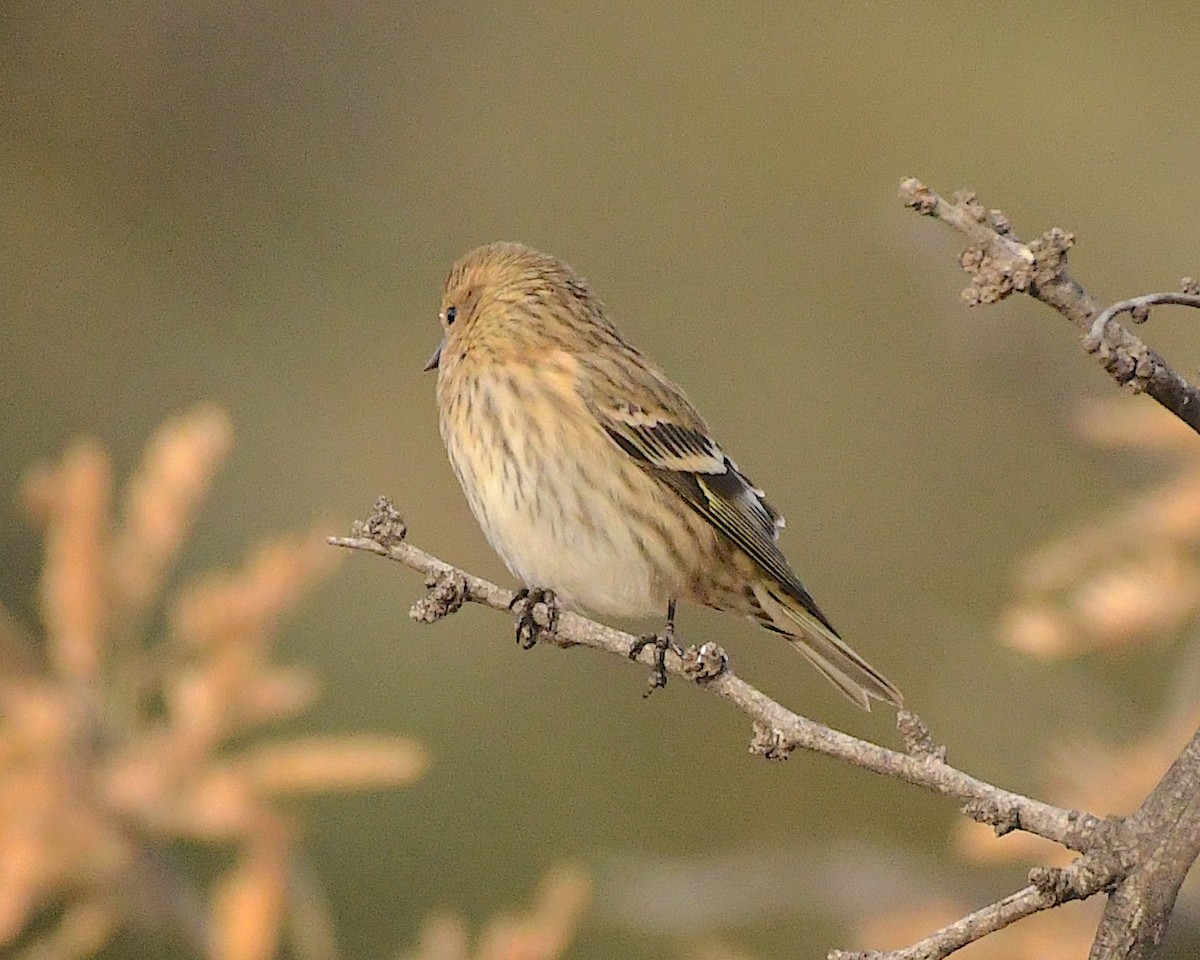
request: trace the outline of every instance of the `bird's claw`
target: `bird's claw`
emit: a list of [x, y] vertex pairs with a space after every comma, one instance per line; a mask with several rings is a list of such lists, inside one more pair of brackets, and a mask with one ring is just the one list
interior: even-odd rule
[[683, 659], [685, 652], [675, 641], [673, 629], [669, 628], [662, 633], [643, 635], [631, 644], [628, 656], [632, 660], [637, 660], [644, 649], [648, 646], [654, 646], [653, 667], [644, 696], [648, 696], [658, 689], [665, 687], [667, 682], [667, 675], [665, 663], [668, 650]]
[[[559, 616], [559, 609], [556, 596], [552, 590], [541, 588], [523, 588], [518, 590], [508, 607], [517, 614], [516, 641], [522, 649], [531, 649], [539, 640], [552, 635], [556, 632]], [[534, 610], [539, 603], [545, 607], [545, 625], [539, 623], [534, 614]]]

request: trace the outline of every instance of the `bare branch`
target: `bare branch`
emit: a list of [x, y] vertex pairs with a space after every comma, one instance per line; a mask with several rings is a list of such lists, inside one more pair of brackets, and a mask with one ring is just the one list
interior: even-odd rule
[[[965, 804], [964, 814], [993, 826], [1000, 835], [1019, 828], [1086, 854], [1065, 871], [1048, 868], [1031, 871], [1029, 887], [971, 914], [904, 950], [883, 954], [833, 951], [829, 957], [844, 960], [939, 960], [961, 947], [1028, 915], [1108, 888], [1123, 876], [1126, 861], [1109, 853], [1120, 831], [1120, 820], [1102, 820], [1090, 814], [1057, 807], [989, 784], [946, 763], [946, 748], [936, 743], [919, 716], [902, 710], [896, 721], [907, 752], [899, 752], [849, 735], [792, 712], [730, 671], [723, 649], [712, 643], [667, 657], [666, 671], [732, 703], [753, 721], [751, 752], [769, 759], [786, 759], [797, 747], [848, 762], [864, 769], [916, 785]], [[411, 616], [425, 623], [448, 615], [468, 601], [508, 613], [516, 593], [469, 574], [405, 542], [406, 527], [389, 499], [380, 497], [369, 520], [355, 524], [354, 537], [329, 537], [331, 545], [377, 554], [425, 574], [429, 595], [414, 605]], [[553, 638], [556, 644], [589, 646], [627, 659], [638, 638], [568, 611], [561, 611]], [[647, 649], [636, 658], [649, 665], [655, 652]]]
[[1172, 368], [1158, 353], [1112, 319], [1120, 312], [1145, 311], [1151, 303], [1166, 302], [1200, 306], [1186, 294], [1154, 294], [1133, 305], [1115, 304], [1102, 324], [1096, 323], [1105, 313], [1095, 299], [1067, 273], [1067, 252], [1074, 243], [1074, 236], [1056, 227], [1027, 245], [1014, 235], [1006, 218], [998, 211], [985, 209], [972, 192], [960, 192], [950, 203], [920, 181], [910, 177], [901, 184], [900, 195], [905, 204], [920, 213], [941, 220], [966, 237], [972, 245], [959, 260], [972, 279], [963, 294], [970, 306], [996, 302], [1015, 292], [1024, 292], [1052, 307], [1073, 323], [1083, 336], [1084, 349], [1096, 355], [1108, 373], [1121, 385], [1134, 392], [1145, 392], [1195, 430], [1200, 433], [1200, 391]]
[[1066, 868], [1036, 868], [1030, 872], [1028, 886], [992, 904], [973, 912], [907, 947], [890, 951], [829, 951], [828, 960], [941, 960], [959, 949], [1026, 917], [1073, 900], [1085, 899], [1108, 887], [1119, 874], [1120, 864], [1106, 856], [1095, 858], [1085, 856]]
[[[1101, 311], [1094, 299], [1066, 273], [1066, 254], [1074, 238], [1056, 227], [1028, 246], [1013, 235], [1009, 223], [998, 210], [986, 211], [972, 193], [960, 193], [951, 204], [914, 178], [901, 183], [901, 199], [919, 213], [940, 219], [968, 238], [973, 245], [959, 261], [972, 279], [963, 297], [972, 305], [997, 301], [1020, 290], [1057, 309], [1081, 330], [1084, 350], [1095, 355], [1116, 381], [1134, 392], [1146, 392], [1193, 429], [1200, 433], [1200, 394], [1161, 357], [1114, 320], [1126, 312], [1136, 324], [1146, 321], [1152, 305], [1172, 304], [1200, 307], [1200, 288], [1190, 277], [1181, 281], [1183, 293], [1156, 293], [1121, 301]], [[1090, 960], [1142, 960], [1162, 941], [1180, 886], [1200, 852], [1200, 730], [1133, 816], [1112, 826], [1105, 863], [1112, 889], [1090, 953]], [[991, 818], [999, 831], [1011, 825], [998, 819], [1005, 812], [986, 810], [979, 803], [969, 805], [967, 812]]]
[[[729, 670], [721, 648], [705, 644], [705, 648], [687, 650], [683, 658], [670, 654], [666, 663], [668, 672], [728, 701], [749, 717], [755, 725], [755, 753], [783, 757], [797, 747], [841, 760], [882, 775], [912, 783], [972, 807], [972, 816], [1007, 829], [1021, 829], [1082, 852], [1104, 843], [1114, 824], [1086, 813], [1060, 808], [1001, 788], [974, 777], [946, 763], [944, 748], [936, 747], [918, 717], [904, 710], [897, 719], [909, 745], [909, 753], [895, 751], [841, 732], [792, 712]], [[389, 500], [380, 497], [370, 520], [357, 525], [352, 538], [329, 537], [331, 545], [369, 552], [401, 563], [428, 576], [435, 594], [414, 606], [413, 618], [426, 622], [435, 608], [441, 616], [449, 583], [454, 602], [468, 601], [508, 612], [515, 593], [458, 569], [404, 541], [405, 526]], [[626, 658], [638, 638], [566, 610], [559, 614], [555, 643], [587, 646]], [[636, 659], [650, 666], [655, 651], [647, 649]]]

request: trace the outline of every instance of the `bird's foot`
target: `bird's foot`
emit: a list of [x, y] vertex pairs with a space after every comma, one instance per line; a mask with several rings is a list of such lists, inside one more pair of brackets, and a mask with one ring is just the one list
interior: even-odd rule
[[686, 652], [675, 642], [673, 624], [669, 622], [663, 632], [641, 636], [631, 644], [628, 656], [632, 660], [637, 660], [644, 649], [648, 646], [653, 646], [654, 650], [653, 667], [644, 696], [648, 696], [658, 689], [666, 686], [667, 676], [665, 663], [667, 651], [671, 652], [682, 659]]
[[[515, 595], [508, 608], [517, 614], [516, 640], [521, 649], [531, 649], [539, 640], [552, 636], [557, 629], [559, 610], [557, 599], [553, 591], [545, 588], [521, 588]], [[535, 609], [538, 604], [543, 604], [545, 623], [539, 622], [535, 615]]]

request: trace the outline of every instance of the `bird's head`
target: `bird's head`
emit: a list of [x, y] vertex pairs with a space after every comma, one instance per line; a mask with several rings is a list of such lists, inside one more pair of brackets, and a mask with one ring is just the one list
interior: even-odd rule
[[444, 337], [424, 369], [429, 370], [455, 364], [474, 351], [487, 350], [501, 356], [551, 345], [559, 346], [577, 342], [580, 334], [611, 329], [603, 315], [603, 309], [585, 280], [559, 259], [515, 242], [496, 242], [476, 248], [459, 259], [450, 270], [443, 293], [439, 315]]

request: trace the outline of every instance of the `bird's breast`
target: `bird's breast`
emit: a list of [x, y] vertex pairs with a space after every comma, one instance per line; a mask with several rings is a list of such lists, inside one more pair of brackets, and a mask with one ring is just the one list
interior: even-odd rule
[[616, 447], [587, 408], [562, 370], [551, 368], [544, 371], [513, 369], [481, 370], [450, 385], [439, 382], [440, 422], [449, 456], [473, 512], [488, 539], [510, 569], [525, 585], [551, 588], [568, 604], [608, 614], [637, 615], [664, 613], [668, 599], [679, 594], [681, 568], [671, 536], [652, 515], [661, 507], [659, 486]]

